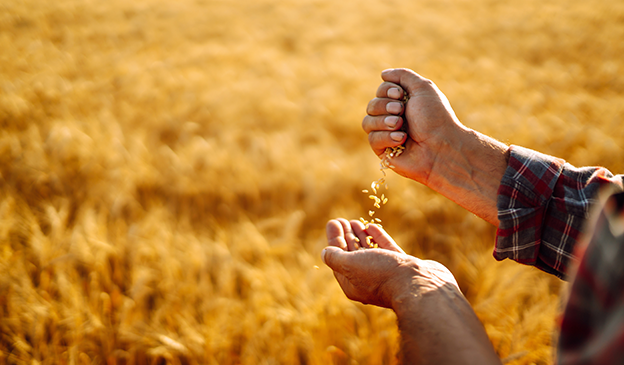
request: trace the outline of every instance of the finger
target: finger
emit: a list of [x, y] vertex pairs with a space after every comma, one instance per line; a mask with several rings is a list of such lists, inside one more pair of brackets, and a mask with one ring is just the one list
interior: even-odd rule
[[400, 115], [403, 113], [404, 107], [402, 102], [387, 98], [374, 98], [368, 103], [367, 110], [367, 114], [372, 116], [392, 114], [390, 115]]
[[326, 226], [326, 232], [328, 243], [329, 245], [345, 250], [348, 248], [344, 235], [343, 225], [337, 220], [330, 220]]
[[381, 156], [384, 152], [386, 148], [399, 146], [405, 142], [407, 137], [406, 133], [402, 131], [373, 131], [368, 134], [369, 143], [376, 155]]
[[369, 224], [367, 230], [367, 234], [373, 237], [373, 240], [377, 243], [379, 247], [401, 253], [405, 253], [401, 248], [383, 228], [376, 224]]
[[383, 82], [378, 88], [376, 94], [377, 98], [389, 98], [397, 100], [402, 100], [404, 95], [404, 91], [399, 84], [388, 82]]
[[350, 223], [352, 227], [354, 234], [357, 236], [361, 243], [361, 247], [365, 248], [369, 248], [367, 244], [367, 242], [366, 238], [368, 235], [365, 228], [364, 224], [360, 221], [356, 220], [351, 220]]
[[372, 131], [393, 131], [397, 130], [401, 128], [403, 124], [403, 118], [399, 116], [394, 115], [390, 115], [372, 116], [368, 115], [364, 117], [362, 123], [362, 127], [364, 131], [368, 134]]
[[353, 251], [357, 250], [360, 246], [358, 241], [359, 241], [354, 234], [352, 229], [351, 226], [347, 220], [343, 218], [339, 218], [338, 220], [341, 224], [343, 229], [348, 251]]
[[402, 69], [389, 69], [382, 71], [381, 76], [384, 81], [400, 85], [410, 95], [418, 89], [425, 86], [432, 85], [431, 81], [425, 78], [411, 70], [407, 69]]
[[335, 272], [345, 276], [346, 273], [345, 264], [348, 264], [349, 255], [354, 254], [345, 251], [337, 247], [333, 246], [329, 246], [324, 248], [321, 254], [322, 261]]

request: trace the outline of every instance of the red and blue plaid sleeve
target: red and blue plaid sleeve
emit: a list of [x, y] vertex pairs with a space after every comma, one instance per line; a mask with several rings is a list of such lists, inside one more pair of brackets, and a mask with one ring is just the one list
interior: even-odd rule
[[577, 247], [577, 254], [581, 259], [570, 290], [570, 294], [563, 317], [558, 345], [558, 363], [567, 365], [578, 364], [624, 364], [624, 289], [624, 197], [624, 192], [609, 197], [599, 215], [592, 219], [588, 227], [595, 227], [592, 234], [588, 230], [587, 235], [590, 239], [587, 245], [582, 244]]
[[500, 260], [508, 258], [527, 265], [533, 265], [542, 270], [562, 278], [566, 278], [570, 264], [576, 260], [573, 251], [588, 218], [590, 209], [596, 202], [598, 190], [605, 185], [614, 184], [622, 189], [622, 175], [615, 176], [602, 167], [590, 167], [576, 168], [560, 159], [517, 146], [511, 146], [509, 162], [499, 188], [497, 205], [499, 222], [494, 253], [495, 259]]

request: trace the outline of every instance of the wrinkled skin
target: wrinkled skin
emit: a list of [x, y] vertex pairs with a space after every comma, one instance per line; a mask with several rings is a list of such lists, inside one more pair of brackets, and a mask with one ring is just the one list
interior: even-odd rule
[[[345, 219], [336, 219], [328, 222], [326, 229], [328, 242], [330, 246], [324, 250], [323, 257], [324, 262], [333, 269], [336, 278], [348, 298], [366, 304], [371, 304], [392, 309], [394, 303], [409, 292], [406, 288], [410, 288], [414, 282], [418, 284], [416, 292], [420, 294], [424, 291], [437, 289], [448, 283], [460, 291], [452, 274], [442, 265], [434, 261], [418, 259], [405, 253], [387, 233], [379, 225], [370, 224], [366, 230], [362, 223], [354, 220], [350, 222]], [[363, 243], [368, 235], [372, 236], [374, 242], [378, 244], [379, 248], [370, 248], [358, 249], [357, 237]]]

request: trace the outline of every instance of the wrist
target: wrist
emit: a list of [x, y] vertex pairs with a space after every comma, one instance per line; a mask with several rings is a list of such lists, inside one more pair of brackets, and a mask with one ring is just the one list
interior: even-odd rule
[[392, 309], [400, 320], [409, 317], [411, 321], [417, 320], [416, 316], [426, 318], [432, 316], [425, 308], [438, 308], [442, 306], [448, 306], [449, 304], [458, 300], [465, 301], [465, 298], [454, 282], [447, 282], [440, 280], [424, 280], [413, 277], [409, 285], [406, 285], [401, 292], [397, 293], [393, 298], [391, 304]]
[[451, 297], [458, 296], [463, 297], [455, 279], [450, 271], [440, 263], [429, 260], [421, 260], [411, 256], [409, 260], [401, 265], [401, 269], [394, 275], [389, 287], [393, 289], [391, 293], [391, 308], [398, 314], [409, 311], [422, 300], [433, 301], [443, 301]]
[[458, 204], [493, 224], [498, 225], [496, 204], [498, 188], [507, 166], [509, 155], [508, 146], [492, 138], [461, 125], [441, 147], [436, 164], [432, 169], [427, 185]]
[[461, 293], [457, 287], [449, 284], [441, 287], [437, 290], [426, 292], [421, 295], [405, 296], [400, 302], [396, 302], [393, 308], [397, 316], [398, 327], [401, 334], [401, 346], [400, 357], [403, 363], [462, 364], [501, 364], [486, 333], [484, 328], [466, 299]]

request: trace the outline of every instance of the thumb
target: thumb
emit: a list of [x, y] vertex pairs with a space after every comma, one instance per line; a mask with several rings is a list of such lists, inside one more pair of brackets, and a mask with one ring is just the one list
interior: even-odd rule
[[393, 83], [398, 84], [406, 90], [410, 95], [416, 90], [424, 86], [431, 84], [429, 80], [409, 69], [401, 68], [395, 69], [389, 69], [382, 71], [381, 75], [383, 80], [389, 82]]
[[345, 272], [344, 265], [348, 263], [349, 259], [348, 255], [353, 254], [334, 246], [329, 246], [322, 250], [321, 257], [323, 262], [334, 271], [344, 275]]

